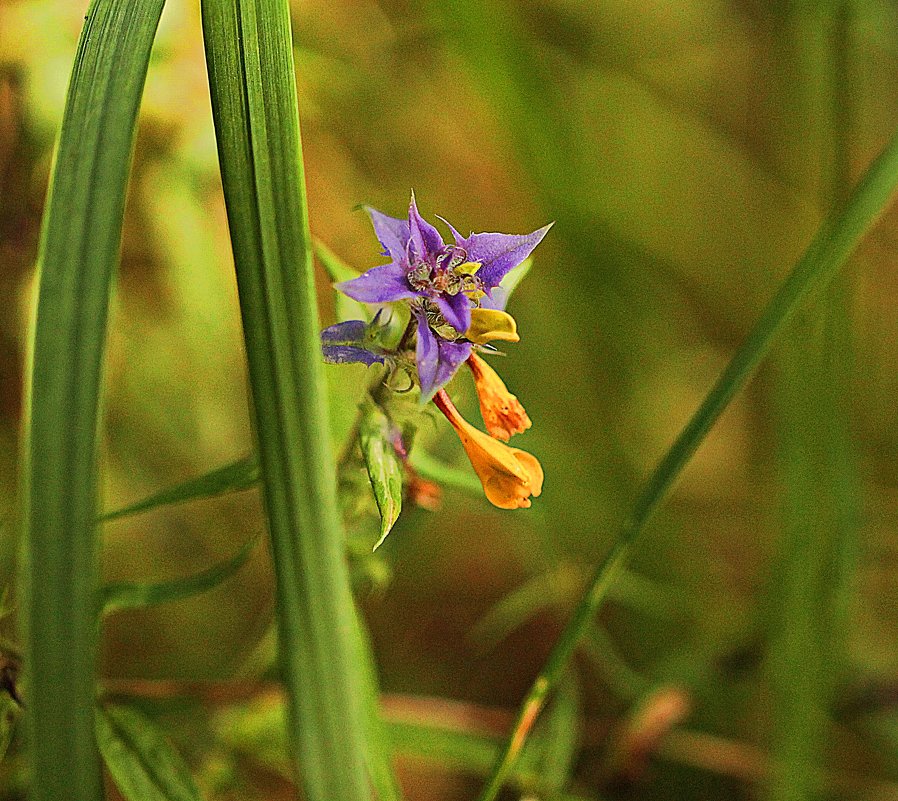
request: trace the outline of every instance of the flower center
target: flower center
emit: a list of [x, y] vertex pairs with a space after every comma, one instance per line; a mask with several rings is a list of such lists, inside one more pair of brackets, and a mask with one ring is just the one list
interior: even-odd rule
[[423, 257], [411, 257], [407, 279], [411, 287], [432, 297], [442, 294], [453, 296], [462, 292], [475, 300], [483, 295], [482, 283], [475, 275], [480, 268], [480, 263], [467, 261], [467, 252], [461, 247], [449, 245], [436, 254], [427, 254]]
[[437, 305], [429, 299], [420, 299], [414, 302], [419, 304], [427, 320], [429, 326], [440, 338], [450, 341], [454, 341], [464, 336], [463, 332], [459, 332], [447, 321]]

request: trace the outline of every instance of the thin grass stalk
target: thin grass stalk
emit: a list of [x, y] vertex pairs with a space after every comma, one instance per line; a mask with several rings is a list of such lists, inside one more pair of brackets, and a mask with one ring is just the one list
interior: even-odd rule
[[630, 516], [609, 553], [596, 569], [588, 586], [540, 672], [525, 697], [509, 736], [480, 797], [480, 801], [493, 801], [517, 762], [529, 734], [552, 689], [556, 686], [578, 643], [614, 581], [626, 563], [638, 538], [708, 433], [769, 351], [771, 346], [808, 297], [826, 285], [848, 259], [864, 235], [883, 213], [898, 183], [898, 135], [895, 135], [870, 167], [842, 210], [831, 216], [818, 232], [809, 247], [763, 311], [754, 326], [698, 409], [650, 475], [639, 494]]
[[75, 58], [52, 175], [41, 240], [36, 318], [30, 348], [24, 456], [25, 588], [26, 663], [33, 801], [94, 801], [102, 797], [101, 773], [94, 732], [97, 596], [97, 551], [96, 520], [98, 472], [97, 438], [103, 357], [110, 290], [119, 254], [126, 187], [131, 160], [138, 109], [148, 67], [150, 51], [164, 0], [94, 0], [88, 11]]
[[203, 0], [203, 24], [215, 124], [236, 269], [252, 395], [256, 439], [276, 577], [280, 668], [288, 699], [288, 733], [299, 780], [309, 801], [361, 801], [370, 797], [366, 765], [364, 666], [355, 659], [355, 611], [350, 593], [344, 536], [337, 506], [334, 457], [330, 447], [299, 128], [288, 1], [284, 0]]
[[[821, 766], [826, 750], [835, 685], [846, 664], [845, 609], [857, 540], [858, 467], [850, 435], [849, 390], [853, 358], [849, 312], [849, 275], [842, 274], [810, 313], [804, 314], [775, 359], [773, 398], [778, 420], [777, 470], [780, 478], [779, 508], [780, 553], [769, 594], [770, 624], [769, 673], [772, 765], [766, 791], [770, 801], [804, 801], [820, 796]], [[785, 66], [782, 106], [791, 124], [783, 142], [789, 172], [806, 193], [825, 203], [843, 202], [848, 185], [848, 146], [851, 109], [847, 44], [850, 34], [847, 4], [842, 0], [794, 5], [781, 29]]]

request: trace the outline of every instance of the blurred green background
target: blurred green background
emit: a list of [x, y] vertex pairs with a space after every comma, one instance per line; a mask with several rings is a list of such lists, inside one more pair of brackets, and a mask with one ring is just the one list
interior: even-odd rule
[[[293, 3], [298, 85], [313, 233], [360, 271], [381, 261], [362, 203], [402, 217], [412, 186], [425, 217], [444, 216], [460, 229], [524, 233], [556, 220], [512, 306], [523, 338], [497, 366], [535, 423], [515, 444], [539, 456], [546, 473], [545, 491], [529, 511], [503, 512], [449, 487], [437, 513], [407, 508], [377, 556], [354, 560], [358, 588], [392, 709], [428, 710], [429, 695], [460, 702], [438, 708], [463, 728], [500, 733], [556, 638], [592, 566], [606, 553], [643, 479], [689, 417], [828, 210], [836, 205], [898, 125], [898, 5], [893, 1], [660, 0], [399, 2], [392, 0], [298, 0]], [[701, 447], [600, 616], [574, 668], [584, 717], [572, 786], [583, 798], [898, 798], [898, 293], [896, 211], [876, 228], [837, 285], [807, 311]], [[109, 343], [103, 457], [106, 507], [120, 506], [246, 454], [251, 446], [245, 372], [236, 293], [214, 141], [197, 3], [170, 0], [156, 41], [141, 117]], [[44, 193], [85, 1], [0, 0], [0, 502], [5, 580], [10, 580], [26, 324]], [[155, 694], [188, 681], [208, 706], [207, 688], [263, 664], [273, 605], [268, 555], [261, 551], [228, 584], [189, 602], [111, 617], [104, 630], [103, 676], [122, 691]], [[107, 526], [102, 564], [109, 579], [162, 579], [198, 570], [228, 555], [263, 526], [258, 496], [252, 491], [149, 513]], [[399, 763], [410, 799], [470, 798], [479, 780], [438, 761], [409, 757]], [[189, 755], [212, 798], [278, 797], [284, 783], [263, 770], [235, 796], [197, 734]], [[336, 418], [350, 415], [364, 369], [329, 367]], [[454, 464], [467, 465], [449, 429], [437, 420], [423, 427], [430, 450]], [[480, 425], [471, 383], [461, 375], [451, 389], [469, 419]], [[322, 271], [319, 284], [323, 323], [333, 321], [333, 294]], [[191, 715], [168, 709], [173, 732], [187, 742]]]

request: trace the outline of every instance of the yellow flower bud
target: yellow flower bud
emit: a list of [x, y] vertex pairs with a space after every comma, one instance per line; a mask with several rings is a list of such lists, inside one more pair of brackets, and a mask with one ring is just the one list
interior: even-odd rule
[[433, 399], [455, 429], [472, 465], [480, 480], [487, 498], [493, 505], [504, 509], [527, 508], [531, 506], [530, 496], [536, 497], [541, 493], [544, 474], [539, 461], [529, 453], [507, 446], [475, 428], [462, 418], [444, 390], [440, 390]]
[[515, 395], [509, 392], [503, 381], [487, 362], [472, 352], [467, 362], [474, 378], [480, 404], [481, 413], [488, 432], [491, 436], [507, 442], [514, 434], [521, 433], [531, 427], [532, 423], [524, 408]]
[[506, 312], [498, 310], [481, 308], [476, 308], [471, 310], [471, 324], [465, 335], [467, 339], [476, 344], [485, 344], [491, 341], [519, 342], [515, 319]]

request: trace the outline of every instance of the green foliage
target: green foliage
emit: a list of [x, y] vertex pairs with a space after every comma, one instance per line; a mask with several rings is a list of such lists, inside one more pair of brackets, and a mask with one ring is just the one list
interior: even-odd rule
[[223, 494], [249, 489], [259, 483], [259, 468], [257, 460], [252, 456], [247, 456], [197, 477], [178, 484], [154, 494], [138, 502], [103, 515], [102, 521], [110, 521], [152, 510], [159, 507], [219, 496]]
[[6, 690], [0, 693], [0, 762], [5, 757], [15, 734], [16, 727], [21, 716], [22, 710], [20, 704]]
[[543, 793], [552, 798], [561, 795], [571, 783], [576, 760], [581, 744], [581, 734], [582, 714], [580, 696], [576, 675], [569, 671], [559, 683], [557, 691], [535, 731], [524, 758], [539, 779]]
[[895, 136], [867, 171], [843, 209], [838, 210], [820, 230], [801, 259], [765, 308], [758, 320], [698, 409], [649, 477], [636, 500], [630, 517], [610, 552], [599, 566], [566, 627], [525, 699], [512, 732], [481, 797], [481, 801], [493, 801], [519, 755], [528, 730], [573, 653], [578, 641], [607, 594], [610, 586], [624, 567], [639, 536], [721, 414], [767, 353], [774, 341], [811, 295], [822, 288], [846, 262], [862, 237], [883, 213], [898, 183], [898, 136]]
[[108, 584], [103, 588], [102, 599], [102, 610], [104, 614], [125, 610], [146, 608], [150, 606], [183, 600], [215, 588], [237, 572], [246, 562], [260, 539], [259, 534], [244, 544], [233, 556], [216, 564], [205, 570], [186, 577], [158, 583], [146, 583], [120, 582]]
[[262, 483], [276, 576], [279, 661], [289, 700], [289, 731], [297, 772], [309, 801], [368, 799], [368, 746], [362, 704], [366, 685], [354, 656], [352, 633], [356, 624], [337, 505], [334, 460], [330, 447], [302, 161], [289, 13], [287, 0], [204, 0], [202, 7], [207, 61], [224, 190], [235, 261], [251, 386]]
[[85, 19], [68, 93], [42, 230], [36, 316], [32, 341], [24, 477], [27, 550], [25, 608], [33, 786], [31, 797], [37, 801], [65, 799], [96, 801], [102, 793], [92, 714], [95, 677], [97, 554], [96, 541], [97, 449], [101, 377], [109, 296], [119, 253], [125, 197], [137, 116], [154, 35], [164, 0], [94, 0]]
[[[322, 242], [315, 240], [314, 245], [314, 252], [330, 278], [335, 283], [350, 280], [357, 277], [360, 273], [352, 268], [344, 262]], [[340, 292], [334, 292], [337, 321], [360, 320], [370, 320], [371, 315], [369, 309], [363, 304], [352, 299]]]
[[[850, 280], [842, 276], [797, 324], [774, 357], [771, 394], [778, 436], [776, 463], [780, 480], [778, 519], [782, 527], [767, 594], [769, 644], [766, 669], [770, 684], [771, 750], [775, 756], [766, 789], [769, 801], [807, 801], [823, 797], [820, 775], [830, 737], [831, 711], [838, 680], [847, 672], [846, 599], [854, 574], [858, 532], [857, 461], [851, 439], [849, 405], [854, 358], [849, 319]], [[854, 58], [848, 40], [849, 3], [837, 1], [812, 10], [800, 4], [787, 10], [777, 39], [785, 64], [782, 102], [792, 125], [779, 150], [794, 175], [810, 192], [826, 186], [840, 200], [846, 196], [850, 183], [849, 167], [851, 132], [844, 127], [854, 105], [851, 96], [852, 77], [846, 60]]]
[[360, 411], [359, 434], [359, 442], [371, 485], [381, 518], [381, 526], [379, 539], [374, 546], [374, 551], [383, 543], [397, 519], [402, 507], [403, 479], [403, 464], [393, 444], [393, 425], [381, 407], [372, 402], [365, 403]]
[[[0, 602], [0, 651], [23, 669], [22, 707], [0, 687], [0, 797], [99, 798], [97, 737], [126, 798], [229, 798], [310, 797], [401, 798], [393, 761], [412, 795], [461, 799], [485, 776], [488, 790], [552, 800], [592, 797], [690, 801], [748, 795], [779, 801], [896, 796], [893, 627], [896, 352], [893, 238], [883, 225], [839, 279], [828, 284], [893, 191], [896, 146], [849, 200], [849, 189], [892, 125], [898, 13], [891, 3], [810, 2], [634, 4], [486, 1], [405, 6], [344, 0], [316, 6], [288, 0], [296, 28], [291, 43], [284, 0], [203, 0], [216, 120], [247, 348], [243, 351], [200, 41], [200, 4], [170, 4], [155, 47], [128, 196], [121, 277], [114, 279], [135, 116], [160, 0], [0, 1], [0, 499], [30, 518], [30, 533], [0, 537], [2, 569], [30, 588], [19, 605]], [[343, 281], [384, 260], [359, 199], [400, 217], [410, 186], [425, 206], [470, 229], [520, 231], [557, 220], [511, 309], [523, 338], [504, 358], [502, 375], [535, 424], [520, 443], [545, 466], [545, 490], [528, 511], [496, 513], [446, 426], [388, 393], [361, 365], [325, 366], [326, 394], [319, 378], [310, 242], [323, 280]], [[154, 719], [128, 706], [90, 712], [98, 681], [106, 697], [141, 695], [189, 760], [197, 787]], [[326, 321], [372, 318], [374, 311], [317, 282]], [[296, 57], [315, 235], [307, 232], [291, 55]], [[677, 687], [691, 713], [652, 730], [658, 688]], [[252, 556], [267, 512], [277, 575], [276, 632], [267, 566]], [[89, 4], [56, 157], [50, 152], [78, 32]], [[448, 389], [465, 416], [480, 428], [470, 377], [462, 374]], [[753, 329], [761, 310], [835, 201], [845, 213], [833, 215]], [[22, 317], [37, 260], [37, 324], [26, 344]], [[48, 169], [53, 175], [40, 258], [35, 257], [40, 194]], [[98, 557], [109, 576], [182, 576], [159, 583], [101, 584]], [[228, 557], [197, 573], [193, 542]], [[505, 740], [517, 689], [538, 676]], [[389, 445], [393, 423], [407, 436], [408, 464]], [[379, 320], [400, 337], [407, 321], [385, 308]], [[441, 510], [425, 491], [415, 475], [444, 486]], [[366, 618], [354, 617], [340, 559]], [[395, 694], [378, 699], [376, 660]], [[209, 592], [240, 570], [239, 592]], [[18, 403], [25, 346], [30, 396]], [[97, 677], [95, 632], [103, 631], [103, 673]], [[95, 523], [118, 520], [102, 539]], [[530, 263], [503, 282], [512, 290]], [[34, 725], [18, 737], [18, 716]]]
[[127, 801], [200, 801], [201, 797], [187, 766], [155, 722], [137, 709], [128, 706], [108, 704], [97, 708], [95, 717], [97, 740], [105, 763], [119, 790]]
[[425, 478], [468, 494], [483, 500], [483, 489], [476, 476], [471, 470], [449, 467], [419, 447], [412, 450], [409, 460], [412, 467]]

